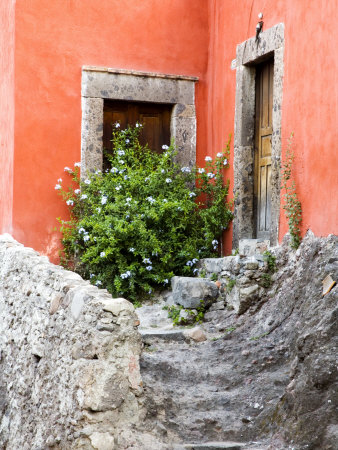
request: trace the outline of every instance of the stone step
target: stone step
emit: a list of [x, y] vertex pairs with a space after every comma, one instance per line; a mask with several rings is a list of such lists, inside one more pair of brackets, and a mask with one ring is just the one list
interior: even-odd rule
[[142, 337], [143, 342], [148, 345], [154, 344], [154, 342], [161, 341], [167, 341], [184, 342], [190, 339], [184, 335], [184, 330], [178, 329], [173, 330], [153, 329], [138, 329]]
[[185, 444], [184, 447], [185, 449], [194, 450], [220, 450], [224, 449], [231, 450], [242, 450], [243, 448], [243, 444], [239, 443], [231, 442], [227, 441], [229, 442], [208, 442], [200, 444]]

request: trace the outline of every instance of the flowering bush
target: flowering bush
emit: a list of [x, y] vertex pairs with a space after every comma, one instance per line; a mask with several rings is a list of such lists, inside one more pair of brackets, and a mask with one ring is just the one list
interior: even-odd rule
[[62, 264], [72, 268], [98, 286], [105, 287], [114, 295], [124, 295], [133, 300], [156, 289], [166, 288], [173, 274], [191, 276], [197, 273], [196, 264], [200, 258], [213, 256], [217, 253], [222, 233], [232, 219], [231, 205], [227, 201], [229, 183], [223, 181], [223, 170], [228, 167], [229, 142], [225, 151], [218, 154], [215, 160], [207, 156], [205, 168], [180, 167], [175, 161], [175, 151], [173, 146], [163, 146], [164, 154], [157, 154], [139, 144], [138, 137], [140, 126], [121, 130], [117, 123], [112, 138], [114, 152], [109, 157], [112, 169], [103, 173], [99, 170], [80, 181], [78, 162], [73, 169], [66, 167], [65, 171], [71, 175], [73, 183], [65, 189], [60, 178], [56, 187], [70, 209], [70, 220], [60, 220], [63, 248]]

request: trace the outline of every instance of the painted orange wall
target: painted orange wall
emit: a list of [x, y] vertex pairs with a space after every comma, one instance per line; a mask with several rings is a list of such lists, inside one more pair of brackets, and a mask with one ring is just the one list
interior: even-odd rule
[[[15, 101], [16, 105], [15, 128], [15, 155], [13, 224], [15, 237], [20, 241], [50, 256], [54, 256], [59, 237], [52, 229], [56, 224], [56, 217], [66, 213], [54, 189], [57, 178], [64, 177], [63, 167], [80, 160], [81, 89], [81, 66], [90, 65], [199, 76], [202, 80], [197, 88], [198, 121], [203, 115], [205, 75], [208, 61], [208, 22], [207, 3], [203, 0], [59, 0], [53, 3], [42, 0], [16, 0]], [[198, 140], [200, 146], [204, 146], [204, 133], [199, 132]]]
[[14, 35], [14, 28], [15, 24], [14, 15], [15, 0], [0, 1], [0, 169], [1, 173], [0, 180], [0, 233], [5, 232], [12, 232], [12, 201], [13, 169], [14, 135]]
[[[11, 199], [10, 186], [14, 185], [13, 196], [13, 233], [18, 240], [50, 256], [55, 256], [59, 237], [53, 230], [57, 216], [64, 216], [66, 212], [54, 189], [57, 178], [64, 177], [63, 167], [80, 159], [81, 100], [80, 95], [82, 64], [198, 76], [200, 80], [196, 87], [197, 117], [197, 141], [198, 163], [203, 164], [205, 155], [216, 155], [234, 129], [235, 72], [230, 69], [231, 60], [236, 57], [236, 45], [254, 35], [258, 12], [263, 12], [265, 29], [283, 21], [285, 25], [285, 70], [282, 125], [283, 147], [291, 132], [295, 132], [295, 173], [298, 192], [303, 208], [303, 232], [310, 227], [318, 236], [337, 232], [337, 205], [336, 201], [337, 179], [337, 75], [338, 9], [336, 0], [317, 0], [315, 5], [305, 0], [157, 0], [62, 0], [53, 3], [42, 0], [17, 0], [15, 20], [15, 74], [13, 87], [9, 74], [4, 89], [1, 83], [0, 99], [15, 89], [15, 128], [14, 183], [10, 182], [13, 133], [9, 132], [14, 112], [13, 102], [8, 101], [8, 114], [0, 113], [1, 139], [5, 139], [6, 153], [1, 149], [1, 171], [4, 166], [8, 181], [0, 180], [1, 217], [2, 231], [11, 231]], [[12, 44], [1, 47], [0, 60], [1, 68], [8, 64], [14, 43], [6, 36]], [[288, 227], [281, 211], [280, 238], [286, 233]], [[7, 21], [8, 12], [1, 3], [0, 20]], [[225, 239], [225, 251], [231, 250], [231, 237], [229, 233]], [[7, 0], [6, 5], [13, 4], [15, 0]]]
[[[309, 227], [316, 235], [323, 236], [338, 232], [337, 212], [338, 172], [338, 125], [338, 7], [337, 0], [319, 0], [315, 2], [287, 0], [210, 0], [209, 4], [210, 24], [210, 60], [207, 79], [208, 91], [208, 130], [213, 129], [213, 133], [208, 134], [208, 149], [212, 148], [214, 153], [221, 147], [228, 135], [234, 128], [234, 117], [236, 72], [230, 69], [231, 60], [236, 57], [236, 45], [255, 35], [255, 29], [260, 11], [264, 14], [264, 30], [281, 22], [285, 23], [285, 40], [283, 102], [282, 109], [282, 144], [284, 154], [288, 137], [294, 132], [294, 146], [295, 158], [294, 165], [297, 190], [303, 209], [303, 217], [302, 230], [304, 234]], [[283, 209], [281, 211], [279, 236], [280, 240], [288, 230]], [[228, 247], [231, 236], [227, 236]]]

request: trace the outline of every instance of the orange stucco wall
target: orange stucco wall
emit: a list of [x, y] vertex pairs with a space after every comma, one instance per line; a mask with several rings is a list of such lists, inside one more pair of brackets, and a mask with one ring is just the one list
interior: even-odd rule
[[[254, 36], [259, 12], [264, 14], [264, 30], [281, 22], [285, 23], [284, 79], [282, 113], [282, 146], [284, 154], [288, 137], [294, 132], [294, 148], [295, 156], [294, 167], [297, 190], [303, 209], [302, 233], [310, 228], [317, 235], [322, 236], [338, 232], [337, 212], [338, 170], [338, 154], [337, 150], [338, 134], [338, 5], [337, 0], [319, 0], [315, 2], [287, 0], [229, 0], [225, 1], [211, 0], [209, 4], [209, 12], [211, 17], [209, 66], [207, 79], [208, 91], [208, 110], [209, 130], [213, 128], [213, 133], [208, 134], [208, 148], [219, 149], [229, 132], [234, 129], [235, 90], [236, 71], [230, 70], [231, 60], [236, 57], [236, 45]], [[288, 231], [284, 213], [281, 209], [279, 239]]]
[[15, 42], [14, 37], [14, 28], [15, 24], [14, 17], [15, 0], [8, 0], [0, 3], [0, 233], [5, 232], [12, 232], [12, 198], [13, 176], [14, 130], [14, 46]]
[[[18, 240], [50, 256], [55, 256], [59, 237], [53, 229], [57, 216], [64, 216], [66, 212], [54, 189], [57, 178], [64, 177], [63, 167], [80, 159], [81, 95], [81, 66], [90, 65], [198, 76], [200, 80], [196, 87], [198, 163], [203, 164], [205, 155], [215, 155], [223, 146], [229, 135], [234, 130], [235, 72], [230, 69], [231, 60], [236, 57], [236, 45], [254, 35], [258, 12], [264, 12], [264, 29], [283, 21], [285, 25], [285, 57], [282, 124], [283, 148], [291, 131], [295, 133], [295, 173], [298, 192], [303, 208], [303, 232], [310, 227], [318, 236], [337, 232], [337, 162], [338, 58], [338, 9], [336, 0], [320, 0], [316, 2], [285, 0], [62, 0], [53, 3], [42, 0], [16, 0], [15, 19], [15, 77], [10, 62], [13, 55], [14, 42], [8, 25], [5, 38], [11, 45], [0, 47], [0, 68], [7, 67], [8, 76], [1, 80], [0, 99], [10, 99], [15, 87], [15, 110], [14, 133], [10, 130], [14, 115], [14, 103], [7, 100], [8, 114], [0, 113], [1, 147], [1, 173], [6, 175], [0, 181], [1, 231], [12, 231]], [[8, 20], [14, 0], [8, 0], [0, 6], [0, 23]], [[280, 224], [280, 239], [286, 233], [287, 227], [282, 210]], [[11, 180], [11, 155], [15, 140], [14, 180]], [[225, 239], [226, 252], [231, 249], [231, 237], [229, 233]], [[11, 186], [13, 186], [13, 221], [11, 217]], [[6, 142], [6, 155], [1, 142]]]
[[[17, 0], [16, 9], [15, 99], [16, 105], [15, 128], [15, 156], [13, 224], [15, 237], [20, 241], [48, 255], [53, 255], [58, 244], [58, 235], [51, 228], [56, 225], [55, 217], [66, 214], [54, 189], [55, 181], [64, 175], [63, 168], [80, 159], [81, 92], [81, 66], [92, 65], [199, 76], [201, 80], [197, 93], [200, 115], [202, 110], [208, 51], [208, 25], [207, 2], [191, 0], [68, 0], [49, 2], [42, 0]], [[204, 136], [199, 132], [198, 142], [203, 146]]]

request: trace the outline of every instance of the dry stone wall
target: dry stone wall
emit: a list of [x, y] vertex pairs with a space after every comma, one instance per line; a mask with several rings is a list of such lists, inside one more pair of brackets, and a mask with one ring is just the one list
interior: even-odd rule
[[139, 448], [157, 448], [149, 436], [138, 436], [135, 429], [142, 418], [142, 383], [139, 370], [139, 357], [141, 350], [141, 340], [137, 330], [138, 320], [131, 303], [124, 299], [113, 299], [108, 292], [92, 286], [78, 275], [54, 265], [31, 249], [23, 247], [8, 235], [2, 235], [0, 241], [0, 448], [29, 450], [50, 448], [59, 449], [112, 449], [125, 448], [134, 444]]

